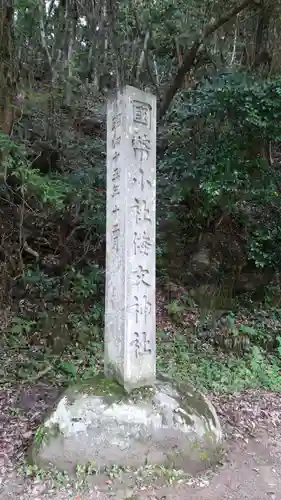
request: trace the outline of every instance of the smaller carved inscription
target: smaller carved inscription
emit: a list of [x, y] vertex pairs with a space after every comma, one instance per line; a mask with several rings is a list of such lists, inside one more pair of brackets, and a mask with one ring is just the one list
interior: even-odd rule
[[146, 231], [143, 231], [143, 233], [139, 235], [136, 231], [134, 234], [133, 244], [134, 246], [134, 254], [136, 255], [139, 253], [147, 256], [149, 255], [149, 251], [152, 246], [151, 238], [149, 236]]
[[113, 115], [112, 120], [112, 131], [119, 127], [121, 124], [121, 115], [122, 117], [121, 113], [116, 113], [118, 114]]
[[117, 214], [120, 210], [120, 208], [116, 205], [118, 204], [115, 204], [112, 210], [113, 215], [114, 214]]
[[136, 217], [136, 224], [137, 224], [142, 221], [149, 221], [151, 224], [150, 211], [147, 207], [147, 201], [136, 198], [135, 199], [135, 205], [134, 205], [131, 207], [135, 209]]
[[120, 168], [116, 167], [113, 169], [112, 176], [112, 182], [115, 182], [120, 180], [120, 177], [121, 173]]
[[112, 142], [112, 148], [113, 150], [120, 146], [121, 142], [121, 136], [114, 137], [113, 135]]
[[118, 114], [120, 104], [121, 104], [119, 99], [117, 98], [118, 99], [114, 99], [112, 103], [113, 115], [114, 116]]
[[149, 104], [139, 101], [134, 100], [136, 101], [133, 101], [133, 119], [134, 123], [142, 125], [148, 127], [150, 130], [151, 124], [151, 107]]
[[119, 250], [119, 243], [120, 229], [118, 223], [117, 223], [113, 225], [112, 230], [112, 249], [116, 251], [117, 253]]
[[135, 156], [136, 158], [142, 162], [148, 159], [151, 148], [151, 143], [150, 138], [146, 135], [148, 134], [145, 134], [141, 135], [133, 136], [132, 141], [132, 146], [134, 150]]
[[151, 286], [149, 282], [147, 280], [149, 276], [149, 270], [145, 269], [144, 269], [142, 265], [137, 266], [139, 267], [132, 273], [135, 275], [135, 285], [139, 286], [137, 285], [143, 284], [147, 286]]
[[113, 184], [112, 189], [112, 198], [114, 198], [120, 194], [120, 186], [117, 184]]
[[141, 168], [139, 168], [139, 174], [140, 174], [138, 178], [134, 176], [132, 180], [134, 184], [135, 184], [139, 182], [140, 184], [141, 191], [144, 191], [144, 189], [146, 185], [150, 187], [151, 189], [152, 185], [151, 180], [145, 179], [144, 170]]
[[143, 332], [139, 333], [140, 332], [134, 332], [133, 336], [135, 336], [130, 344], [134, 347], [135, 357], [138, 358], [143, 355], [150, 354], [152, 353], [152, 350], [150, 346], [151, 345], [151, 341], [147, 338], [147, 332]]
[[[119, 139], [119, 137], [121, 142], [121, 132], [120, 127], [116, 127], [118, 128], [113, 128], [111, 132], [111, 137], [114, 141], [115, 143], [116, 141], [118, 146]], [[112, 146], [114, 150], [113, 144], [112, 142]]]
[[113, 161], [117, 161], [120, 155], [120, 152], [116, 151], [114, 151], [112, 158]]
[[119, 184], [120, 178], [120, 168], [116, 167], [113, 169], [112, 176], [112, 184], [113, 182], [112, 189], [112, 196], [113, 198], [119, 195], [120, 193], [120, 188]]

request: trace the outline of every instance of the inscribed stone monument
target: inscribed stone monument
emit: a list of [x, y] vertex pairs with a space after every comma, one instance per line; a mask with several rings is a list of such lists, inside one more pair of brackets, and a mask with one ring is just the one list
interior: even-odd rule
[[142, 467], [156, 465], [182, 469], [191, 474], [202, 471], [219, 459], [222, 439], [221, 427], [214, 408], [210, 401], [186, 382], [181, 384], [159, 375], [155, 381], [155, 205], [156, 135], [156, 102], [155, 97], [128, 86], [110, 100], [108, 107], [107, 162], [107, 235], [106, 280], [105, 355], [105, 375], [99, 374], [92, 379], [75, 384], [66, 391], [41, 426], [40, 443], [35, 439], [31, 452], [33, 462], [41, 467], [54, 466], [58, 469], [72, 473], [79, 466], [94, 462], [98, 471], [114, 466]]
[[127, 391], [146, 385], [152, 385], [155, 381], [155, 241], [156, 156], [156, 99], [153, 95], [145, 93], [127, 85], [123, 90], [118, 92], [108, 103], [107, 127], [107, 196], [106, 283], [105, 340], [105, 374], [119, 381]]

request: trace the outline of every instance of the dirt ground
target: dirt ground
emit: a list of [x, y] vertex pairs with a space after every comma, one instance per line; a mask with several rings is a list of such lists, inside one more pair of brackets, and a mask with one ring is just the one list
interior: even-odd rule
[[47, 489], [46, 485], [39, 483], [25, 483], [15, 477], [1, 478], [0, 500], [14, 500], [18, 499], [27, 500], [68, 500], [72, 499], [89, 500], [107, 500], [113, 498], [119, 499], [152, 500], [181, 500], [185, 499], [196, 500], [250, 500], [281, 499], [281, 437], [280, 432], [268, 434], [262, 431], [257, 439], [249, 439], [248, 443], [242, 441], [232, 442], [224, 464], [215, 471], [207, 473], [204, 477], [194, 479], [194, 484], [177, 483], [167, 486], [158, 486], [148, 485], [141, 490], [132, 486], [128, 487], [120, 484], [112, 485], [114, 491], [103, 492], [103, 488], [92, 488], [81, 493], [72, 488], [64, 487], [56, 491]]
[[53, 404], [58, 394], [56, 389], [45, 384], [38, 384], [31, 387], [5, 388], [0, 393], [0, 500], [93, 500], [124, 499], [145, 500], [181, 500], [185, 499], [194, 500], [259, 500], [272, 499], [281, 500], [281, 398], [279, 394], [258, 390], [227, 396], [210, 395], [220, 416], [226, 437], [226, 455], [222, 465], [200, 477], [189, 479], [176, 479], [172, 484], [164, 485], [164, 478], [156, 479], [152, 476], [149, 481], [143, 483], [132, 478], [100, 478], [98, 482], [82, 491], [78, 484], [64, 484], [61, 488], [49, 481], [44, 481], [36, 477], [27, 478], [16, 473], [16, 466], [22, 459], [44, 412]]

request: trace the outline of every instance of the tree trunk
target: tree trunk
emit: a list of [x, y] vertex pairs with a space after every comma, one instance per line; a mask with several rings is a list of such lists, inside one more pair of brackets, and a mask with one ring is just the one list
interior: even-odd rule
[[255, 47], [254, 62], [253, 66], [255, 70], [261, 72], [265, 77], [269, 74], [271, 69], [272, 55], [269, 50], [269, 37], [270, 23], [272, 18], [274, 14], [274, 3], [268, 0], [264, 0], [261, 7], [258, 20], [255, 43]]
[[13, 63], [14, 65], [13, 50], [13, 16], [14, 14], [13, 7], [0, 7], [0, 130], [8, 135], [11, 133], [14, 116], [14, 109], [12, 106], [16, 93], [16, 81]]
[[178, 70], [172, 82], [167, 89], [162, 100], [159, 111], [159, 118], [161, 119], [168, 109], [173, 99], [177, 92], [182, 86], [186, 74], [192, 67], [197, 56], [199, 50], [207, 38], [218, 29], [243, 10], [252, 5], [257, 3], [256, 0], [243, 0], [243, 2], [238, 5], [226, 14], [218, 19], [210, 23], [200, 32], [189, 50], [184, 54], [182, 66]]

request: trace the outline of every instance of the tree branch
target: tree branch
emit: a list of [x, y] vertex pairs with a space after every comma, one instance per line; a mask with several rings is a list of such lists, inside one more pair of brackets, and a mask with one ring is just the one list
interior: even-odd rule
[[233, 43], [232, 56], [231, 54], [230, 66], [233, 66], [235, 60], [236, 50], [237, 41], [238, 23], [238, 17], [237, 15], [235, 26], [234, 36]]
[[48, 61], [50, 69], [52, 76], [52, 81], [54, 81], [56, 76], [55, 70], [53, 66], [52, 59], [48, 46], [45, 29], [44, 20], [45, 16], [44, 7], [44, 2], [41, 0], [38, 3], [39, 19], [41, 42], [42, 46], [45, 51]]
[[159, 112], [159, 116], [160, 120], [164, 116], [177, 92], [182, 85], [185, 75], [191, 68], [196, 58], [198, 51], [206, 39], [219, 28], [242, 11], [252, 5], [257, 4], [257, 0], [243, 0], [243, 2], [238, 5], [217, 20], [215, 20], [208, 24], [197, 37], [188, 51], [184, 54], [182, 66], [178, 68], [178, 70], [172, 82], [167, 89], [163, 97]]

